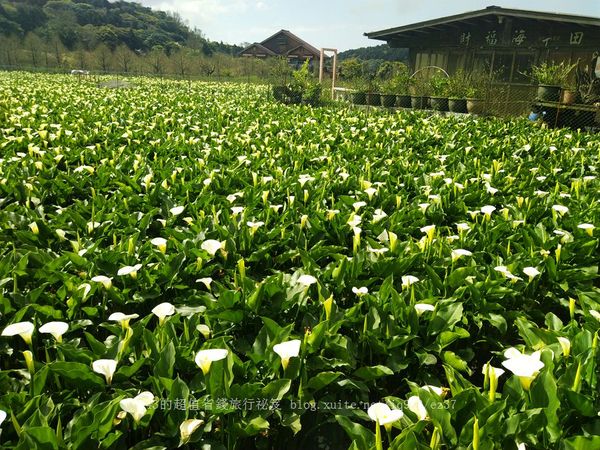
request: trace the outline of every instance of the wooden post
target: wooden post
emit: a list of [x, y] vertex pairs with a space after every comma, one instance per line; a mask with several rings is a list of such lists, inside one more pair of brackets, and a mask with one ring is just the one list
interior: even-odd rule
[[337, 58], [338, 54], [337, 50], [335, 50], [334, 55], [333, 65], [332, 82], [332, 99], [333, 101], [334, 95], [335, 86], [337, 71]]
[[323, 81], [325, 52], [333, 52], [334, 56], [333, 65], [332, 82], [331, 95], [333, 100], [334, 98], [335, 86], [337, 66], [337, 62], [338, 50], [331, 48], [321, 48], [320, 55], [320, 63], [319, 78], [319, 82], [322, 83]]
[[325, 52], [323, 48], [321, 48], [320, 53], [320, 57], [319, 76], [319, 83], [322, 83], [323, 79], [324, 64], [324, 60]]

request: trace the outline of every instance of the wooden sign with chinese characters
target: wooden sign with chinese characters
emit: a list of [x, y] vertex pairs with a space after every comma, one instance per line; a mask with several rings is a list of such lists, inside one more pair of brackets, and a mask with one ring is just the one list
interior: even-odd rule
[[462, 31], [458, 34], [457, 44], [462, 47], [497, 47], [497, 46], [518, 48], [527, 47], [580, 47], [584, 45], [587, 36], [585, 31], [557, 32], [553, 30], [544, 32], [546, 30], [531, 30], [525, 27], [519, 27], [513, 30], [508, 41], [500, 39], [504, 31], [497, 28], [488, 29], [484, 31], [473, 29]]

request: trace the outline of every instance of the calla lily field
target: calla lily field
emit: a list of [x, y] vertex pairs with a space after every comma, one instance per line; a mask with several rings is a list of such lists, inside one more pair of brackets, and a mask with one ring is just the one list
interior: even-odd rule
[[347, 449], [566, 449], [600, 449], [599, 331], [600, 303], [598, 228], [600, 221], [600, 136], [569, 130], [547, 129], [519, 120], [434, 115], [428, 111], [393, 112], [334, 106], [282, 105], [271, 99], [268, 86], [136, 78], [129, 89], [107, 89], [66, 76], [0, 72], [0, 448], [35, 449]]

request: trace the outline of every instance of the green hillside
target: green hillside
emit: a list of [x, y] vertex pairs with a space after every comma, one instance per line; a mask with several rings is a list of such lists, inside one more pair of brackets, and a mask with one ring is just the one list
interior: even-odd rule
[[58, 38], [68, 51], [78, 48], [90, 51], [103, 44], [113, 49], [123, 44], [133, 51], [144, 52], [157, 48], [168, 51], [183, 46], [201, 47], [206, 55], [218, 51], [229, 53], [237, 51], [239, 47], [207, 41], [198, 30], [191, 30], [178, 15], [150, 9], [139, 4], [125, 1], [110, 2], [106, 0], [0, 0], [0, 32], [6, 36], [24, 37], [30, 35], [45, 39]]
[[356, 58], [363, 60], [403, 61], [408, 61], [408, 50], [400, 48], [392, 48], [387, 44], [377, 45], [378, 46], [363, 47], [342, 52], [338, 55], [341, 60]]

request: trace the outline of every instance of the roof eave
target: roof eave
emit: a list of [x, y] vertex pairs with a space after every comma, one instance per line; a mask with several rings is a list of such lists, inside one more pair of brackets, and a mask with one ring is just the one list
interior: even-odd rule
[[493, 15], [501, 16], [503, 15], [529, 19], [556, 21], [570, 21], [578, 24], [585, 25], [600, 26], [600, 18], [563, 14], [512, 9], [509, 9], [493, 6], [485, 9], [429, 20], [392, 28], [371, 32], [363, 33], [366, 38], [380, 40], [388, 40], [391, 36], [396, 34], [434, 26], [448, 24], [459, 21]]

